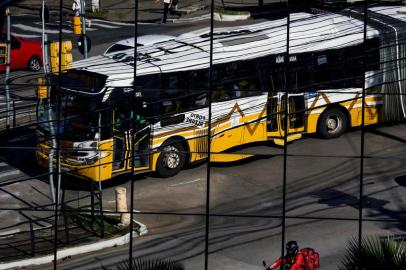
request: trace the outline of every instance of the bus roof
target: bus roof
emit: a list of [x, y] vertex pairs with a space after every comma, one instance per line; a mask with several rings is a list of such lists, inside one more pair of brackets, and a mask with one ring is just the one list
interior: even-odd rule
[[[277, 55], [286, 53], [286, 18], [249, 25], [233, 27], [215, 28], [213, 44], [213, 63], [216, 64], [257, 58], [269, 55]], [[350, 17], [331, 13], [318, 14], [300, 13], [292, 13], [291, 17], [290, 38], [290, 54], [295, 54], [341, 48], [361, 44], [363, 40], [363, 22]], [[188, 70], [201, 69], [209, 67], [210, 43], [210, 30], [208, 27], [180, 35], [177, 39], [142, 47], [137, 49], [137, 76], [158, 73], [165, 73]], [[113, 55], [94, 57], [75, 62], [73, 68], [86, 70], [91, 72], [100, 73], [107, 76], [106, 87], [131, 86], [133, 81], [134, 49], [130, 49]], [[379, 32], [371, 27], [367, 28], [367, 38], [372, 38], [378, 36]]]

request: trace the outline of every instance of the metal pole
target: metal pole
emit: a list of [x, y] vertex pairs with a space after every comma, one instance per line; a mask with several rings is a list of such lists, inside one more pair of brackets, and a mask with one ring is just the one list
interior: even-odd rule
[[58, 201], [58, 205], [57, 205], [60, 210], [61, 205], [60, 207], [61, 199], [61, 170], [60, 153], [57, 158], [58, 158], [57, 166], [58, 178], [57, 188], [58, 190], [57, 189], [58, 199], [57, 197]]
[[64, 221], [65, 235], [65, 239], [67, 244], [69, 245], [70, 243], [69, 226], [69, 219], [67, 215], [66, 207], [65, 200], [65, 190], [63, 190], [61, 205]]
[[33, 226], [33, 223], [30, 219], [29, 228], [30, 226], [30, 230], [31, 246], [31, 256], [34, 257], [35, 255], [35, 234]]
[[[363, 222], [363, 216], [364, 194], [363, 182], [364, 172], [364, 165], [365, 143], [365, 101], [366, 103], [365, 96], [366, 92], [365, 85], [366, 63], [367, 57], [366, 53], [367, 49], [366, 41], [367, 43], [368, 19], [368, 0], [364, 1], [363, 18], [363, 44], [364, 48], [363, 53], [363, 70], [362, 74], [363, 76], [362, 94], [361, 115], [361, 123], [360, 162], [360, 167], [359, 190], [359, 202], [358, 206], [359, 210], [358, 223], [358, 249], [360, 254], [362, 246]], [[363, 261], [359, 259], [359, 269], [363, 269]]]
[[9, 86], [10, 68], [11, 62], [10, 64], [11, 58], [11, 37], [10, 30], [11, 20], [10, 11], [7, 7], [6, 11], [7, 21], [7, 58], [6, 67], [5, 82], [6, 102], [7, 109], [6, 116], [6, 128], [9, 129], [10, 127], [10, 113], [11, 109], [10, 102], [10, 91]]
[[16, 126], [16, 111], [15, 104], [15, 100], [12, 101], [13, 105], [13, 128], [17, 127]]
[[41, 13], [42, 21], [42, 44], [43, 60], [43, 64], [44, 74], [47, 75], [48, 73], [48, 60], [47, 41], [47, 36], [45, 33], [45, 0], [43, 0], [42, 3], [42, 15]]
[[52, 141], [52, 145], [50, 150], [48, 160], [49, 178], [52, 200], [55, 208], [57, 199], [56, 201], [54, 182], [53, 179], [53, 161], [54, 151], [56, 148], [56, 140], [55, 136], [56, 136], [54, 129], [53, 122], [52, 109], [50, 101], [48, 99], [48, 119]]
[[[283, 162], [283, 178], [282, 211], [282, 228], [281, 251], [282, 257], [286, 256], [285, 255], [285, 250], [284, 250], [286, 238], [286, 204], [287, 182], [287, 157], [288, 151], [287, 146], [289, 113], [288, 110], [288, 102], [290, 87], [290, 81], [288, 75], [290, 72], [290, 25], [291, 21], [290, 10], [290, 5], [289, 0], [287, 2], [287, 19], [286, 42], [286, 56], [284, 68], [285, 70], [285, 83], [284, 100], [282, 97], [281, 104], [284, 103], [284, 109], [283, 113], [285, 119], [283, 128], [284, 130]], [[286, 266], [283, 262], [282, 267]]]
[[81, 6], [80, 13], [82, 24], [82, 32], [84, 39], [83, 38], [84, 46], [84, 57], [86, 60], [87, 56], [87, 47], [86, 30], [86, 24], [85, 9], [85, 5], [84, 1], [86, 0], [81, 0]]
[[99, 156], [98, 160], [99, 160], [98, 164], [99, 176], [99, 180], [98, 186], [99, 192], [99, 200], [100, 220], [100, 226], [101, 230], [100, 235], [101, 238], [104, 238], [104, 221], [103, 212], [102, 193], [102, 187], [100, 178], [101, 172], [101, 161], [102, 153], [100, 149], [101, 133], [101, 127], [102, 123], [101, 119], [102, 117], [101, 113], [99, 113], [98, 122], [98, 130], [99, 134], [97, 140], [98, 156]]
[[[56, 206], [56, 202], [57, 200], [55, 196], [55, 190], [53, 178], [53, 154], [56, 147], [55, 134], [53, 126], [52, 112], [51, 105], [50, 101], [48, 101], [48, 118], [52, 140], [52, 145], [49, 154], [48, 161], [49, 181], [52, 200], [54, 207]], [[42, 0], [42, 12], [41, 16], [42, 22], [42, 41], [43, 61], [43, 65], [45, 77], [48, 73], [48, 67], [47, 62], [48, 64], [47, 43], [47, 36], [45, 33], [45, 0]], [[47, 85], [48, 91], [49, 93], [49, 85]]]
[[209, 269], [208, 263], [209, 249], [210, 218], [210, 200], [211, 178], [211, 145], [212, 113], [212, 98], [213, 76], [213, 71], [214, 35], [214, 7], [215, 3], [214, 0], [211, 0], [210, 15], [210, 44], [209, 49], [210, 53], [209, 58], [209, 77], [206, 94], [208, 102], [208, 112], [207, 135], [207, 156], [206, 179], [206, 198], [205, 221], [205, 248], [204, 253], [205, 257], [204, 262], [204, 269], [207, 270]]
[[[133, 269], [133, 230], [134, 208], [134, 184], [135, 178], [134, 180], [135, 154], [135, 130], [136, 126], [135, 117], [135, 108], [136, 88], [137, 66], [137, 52], [138, 54], [137, 46], [134, 46], [134, 56], [133, 77], [134, 79], [133, 88], [134, 93], [132, 97], [133, 104], [132, 102], [133, 113], [131, 121], [132, 127], [130, 134], [131, 142], [131, 182], [130, 193], [131, 191], [130, 198], [130, 221], [129, 228], [130, 232], [129, 249], [129, 269]], [[139, 0], [135, 0], [134, 19], [134, 44], [137, 44], [138, 38], [138, 16]]]
[[[58, 41], [59, 39], [58, 68], [58, 78], [57, 95], [56, 99], [57, 99], [56, 113], [57, 127], [56, 125], [57, 130], [56, 134], [57, 138], [55, 138], [56, 144], [56, 167], [60, 177], [60, 140], [59, 136], [60, 132], [61, 105], [62, 100], [61, 95], [61, 77], [62, 63], [61, 59], [62, 53], [62, 31], [63, 21], [62, 14], [63, 0], [59, 0], [59, 34]], [[54, 214], [54, 257], [54, 270], [58, 269], [57, 268], [58, 232], [58, 220], [59, 212], [58, 214], [59, 204], [59, 189], [57, 189], [55, 198], [57, 199]], [[58, 186], [60, 186], [60, 179], [58, 176]]]

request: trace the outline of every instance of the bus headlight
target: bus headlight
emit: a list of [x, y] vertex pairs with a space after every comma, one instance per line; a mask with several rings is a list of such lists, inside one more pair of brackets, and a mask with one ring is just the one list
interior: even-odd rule
[[97, 142], [93, 141], [86, 141], [82, 142], [74, 142], [72, 145], [72, 149], [71, 153], [64, 159], [69, 163], [73, 163], [79, 165], [88, 164], [92, 164], [96, 162], [98, 160], [106, 156], [107, 154], [102, 151], [98, 151], [97, 146]]

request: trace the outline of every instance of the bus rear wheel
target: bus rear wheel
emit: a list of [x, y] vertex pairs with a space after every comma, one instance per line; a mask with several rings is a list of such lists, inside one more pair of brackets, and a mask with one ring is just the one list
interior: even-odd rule
[[318, 122], [318, 132], [321, 137], [327, 139], [336, 138], [342, 135], [346, 130], [348, 126], [348, 118], [345, 113], [341, 110], [337, 108], [331, 108], [323, 112]]
[[157, 162], [157, 171], [158, 175], [164, 178], [170, 177], [176, 175], [183, 167], [185, 163], [186, 157], [185, 149], [181, 143], [172, 141], [169, 141], [163, 145], [160, 150], [161, 151]]

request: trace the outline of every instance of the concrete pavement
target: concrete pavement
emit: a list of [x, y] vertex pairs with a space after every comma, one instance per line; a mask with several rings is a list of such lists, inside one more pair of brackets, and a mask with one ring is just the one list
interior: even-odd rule
[[[348, 240], [357, 235], [358, 200], [360, 131], [351, 131], [338, 139], [326, 140], [310, 137], [291, 143], [288, 148], [287, 215], [286, 239], [296, 239], [302, 247], [312, 246], [321, 253], [322, 270], [335, 269], [345, 249]], [[262, 259], [271, 260], [280, 256], [281, 247], [282, 165], [283, 161], [282, 150], [272, 145], [263, 144], [244, 148], [241, 152], [257, 154], [257, 159], [239, 164], [224, 166], [213, 165], [211, 172], [210, 210], [209, 259], [210, 269], [260, 269]], [[206, 164], [201, 164], [183, 171], [177, 176], [166, 179], [157, 178], [152, 174], [141, 176], [135, 183], [134, 205], [136, 210], [135, 217], [148, 226], [150, 233], [134, 242], [134, 256], [179, 259], [190, 269], [202, 269], [204, 262], [204, 241], [206, 199]], [[400, 182], [406, 174], [403, 163], [406, 156], [404, 136], [405, 124], [373, 128], [366, 134], [366, 154], [364, 176], [365, 207], [364, 212], [364, 234], [402, 234], [406, 232], [404, 208], [406, 195], [405, 183]], [[60, 269], [97, 269], [102, 265], [112, 265], [128, 256], [128, 246], [104, 250], [100, 253], [78, 256], [58, 263]], [[119, 184], [129, 188], [129, 176], [124, 176], [103, 184], [103, 204], [106, 210], [114, 210], [114, 187]], [[71, 186], [68, 190], [70, 199], [86, 192]], [[53, 266], [43, 266], [35, 269], [49, 269]]]

